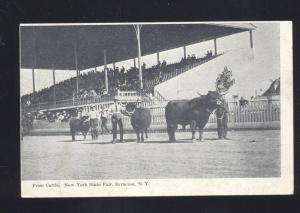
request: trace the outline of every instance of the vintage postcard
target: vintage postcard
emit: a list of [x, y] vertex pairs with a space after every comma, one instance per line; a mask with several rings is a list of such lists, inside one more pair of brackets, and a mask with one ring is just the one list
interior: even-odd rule
[[85, 197], [140, 196], [241, 195], [293, 194], [293, 112], [292, 21], [270, 21], [260, 22], [247, 22], [110, 23], [88, 24], [20, 24], [20, 107], [21, 191], [22, 197]]

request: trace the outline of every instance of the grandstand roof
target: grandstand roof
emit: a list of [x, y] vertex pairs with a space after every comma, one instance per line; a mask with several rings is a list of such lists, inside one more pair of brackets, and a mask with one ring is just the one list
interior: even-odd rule
[[[74, 45], [76, 42], [78, 59], [78, 67], [80, 70], [103, 65], [103, 50], [106, 49], [107, 64], [121, 61], [137, 57], [137, 41], [133, 24], [129, 24], [85, 25], [40, 25], [36, 26], [30, 25], [20, 25], [20, 46], [21, 68], [52, 69], [52, 68], [66, 70], [72, 70], [76, 69], [74, 51]], [[189, 24], [146, 24], [142, 24], [141, 35], [141, 48], [142, 56], [170, 49], [201, 42], [242, 32], [255, 29], [255, 26], [251, 24], [239, 23], [231, 24], [225, 23], [217, 24], [213, 23]]]

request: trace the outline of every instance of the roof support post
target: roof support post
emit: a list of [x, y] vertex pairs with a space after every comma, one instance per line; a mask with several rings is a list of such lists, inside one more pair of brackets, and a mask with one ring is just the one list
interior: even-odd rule
[[143, 86], [142, 70], [141, 67], [141, 52], [140, 37], [140, 31], [142, 26], [140, 24], [136, 24], [138, 25], [134, 26], [136, 31], [137, 40], [138, 48], [138, 60], [139, 74], [140, 88], [140, 92], [142, 92]]
[[32, 69], [32, 75], [33, 89], [33, 93], [34, 95], [36, 91], [35, 88], [35, 72], [34, 71], [36, 70]]
[[33, 27], [32, 30], [33, 30], [34, 40], [34, 68], [32, 70], [32, 74], [33, 90], [33, 98], [35, 98], [35, 94], [36, 90], [35, 85], [35, 68], [37, 67], [37, 63], [36, 52], [37, 51], [36, 48], [36, 36], [35, 27]]
[[116, 69], [115, 65], [115, 61], [113, 64], [113, 70], [115, 70]]
[[106, 54], [106, 50], [102, 51], [104, 52], [104, 64], [105, 78], [105, 87], [107, 94], [108, 92], [108, 83], [107, 68]]
[[55, 69], [53, 64], [52, 75], [53, 73], [53, 98], [54, 106], [56, 106], [56, 90], [55, 75]]
[[217, 55], [217, 39], [215, 37], [214, 42], [214, 54]]
[[75, 42], [74, 51], [75, 58], [76, 74], [76, 94], [77, 98], [79, 94], [79, 76], [80, 72], [78, 68], [78, 64], [77, 51], [77, 45]]
[[157, 64], [159, 64], [160, 60], [160, 56], [158, 51], [157, 53]]
[[77, 98], [79, 95], [79, 75], [80, 71], [76, 69], [76, 90]]
[[253, 48], [253, 41], [252, 30], [249, 30], [250, 40], [250, 47]]
[[183, 46], [184, 55], [184, 59], [186, 59], [186, 46]]
[[135, 57], [133, 58], [134, 68], [136, 68], [136, 62]]

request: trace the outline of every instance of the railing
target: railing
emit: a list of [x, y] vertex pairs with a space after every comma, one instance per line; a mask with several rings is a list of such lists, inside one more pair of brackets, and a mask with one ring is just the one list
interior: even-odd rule
[[114, 97], [116, 98], [120, 101], [138, 101], [140, 98], [141, 100], [139, 92], [135, 91], [119, 91], [118, 89], [117, 95]]
[[155, 93], [155, 98], [159, 101], [163, 103], [167, 102], [167, 100], [161, 95], [159, 91], [156, 90]]
[[106, 102], [112, 102], [115, 100], [113, 99], [118, 99], [120, 101], [137, 101], [141, 98], [140, 97], [139, 93], [136, 91], [118, 91], [116, 95], [112, 96], [105, 95], [101, 96], [97, 96], [84, 98], [78, 98], [63, 100], [58, 101], [50, 103], [49, 102], [41, 103], [38, 104], [30, 107], [31, 110], [46, 110], [55, 108], [56, 109], [75, 106], [74, 107], [85, 105], [101, 103]]

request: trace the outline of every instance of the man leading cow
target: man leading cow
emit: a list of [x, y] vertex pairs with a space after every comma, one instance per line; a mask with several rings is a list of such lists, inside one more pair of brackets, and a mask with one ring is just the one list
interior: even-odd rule
[[91, 132], [92, 139], [98, 139], [98, 134], [99, 118], [99, 114], [95, 106], [92, 106], [89, 113], [90, 120]]
[[107, 126], [108, 116], [108, 108], [102, 108], [100, 114], [101, 112], [101, 134], [104, 134], [104, 131], [108, 132], [106, 133], [110, 133], [110, 132]]
[[227, 126], [228, 120], [228, 104], [225, 98], [225, 95], [223, 95], [221, 99], [222, 100], [221, 107], [217, 108], [216, 113], [217, 122], [217, 126], [218, 138], [221, 139], [226, 139], [228, 140], [227, 136], [228, 124]]
[[216, 80], [216, 90], [220, 95], [221, 105], [217, 108], [216, 112], [217, 122], [217, 127], [218, 135], [219, 139], [230, 139], [227, 136], [228, 125], [227, 127], [228, 120], [228, 116], [229, 108], [225, 96], [231, 86], [235, 83], [235, 79], [232, 79], [232, 71], [230, 70], [226, 67], [224, 67], [224, 71], [220, 74]]
[[113, 137], [112, 143], [116, 143], [117, 141], [117, 126], [119, 126], [120, 136], [120, 142], [123, 142], [123, 121], [122, 123], [123, 114], [125, 111], [126, 110], [124, 106], [120, 103], [119, 104], [117, 99], [115, 99], [113, 104], [109, 107], [109, 114], [112, 115], [111, 119], [112, 123], [112, 127]]

